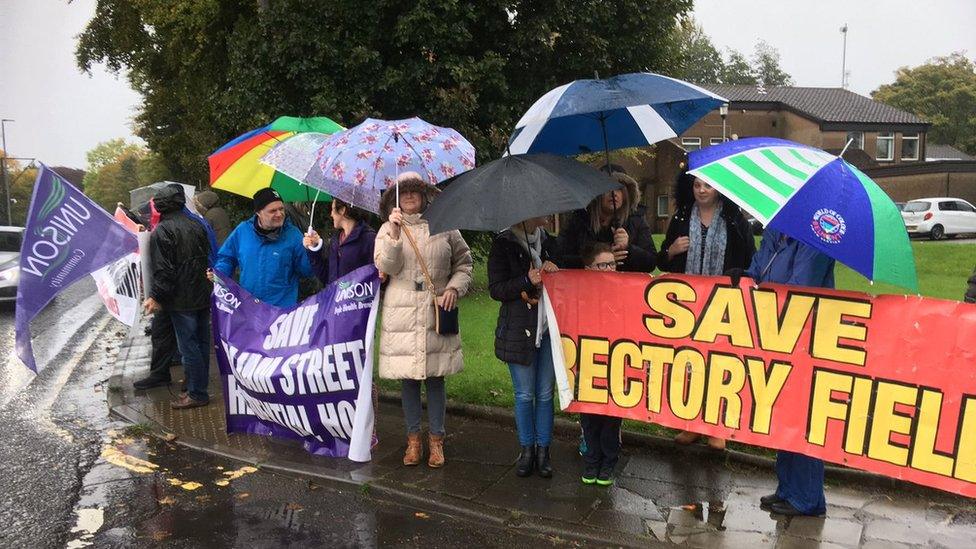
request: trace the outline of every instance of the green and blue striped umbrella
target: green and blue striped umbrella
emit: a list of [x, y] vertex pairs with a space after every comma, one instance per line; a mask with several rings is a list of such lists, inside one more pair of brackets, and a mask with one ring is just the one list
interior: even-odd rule
[[894, 284], [917, 292], [918, 284], [913, 254], [903, 219], [895, 204], [879, 186], [861, 171], [841, 158], [816, 148], [781, 139], [761, 137], [737, 140], [691, 152], [689, 156], [689, 173], [707, 182], [764, 224], [812, 246], [870, 279]]

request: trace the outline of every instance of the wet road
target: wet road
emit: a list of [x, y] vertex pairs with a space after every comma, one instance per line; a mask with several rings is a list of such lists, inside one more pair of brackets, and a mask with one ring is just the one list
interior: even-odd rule
[[108, 317], [87, 281], [58, 298], [34, 323], [34, 347], [42, 372], [34, 378], [13, 355], [13, 307], [0, 309], [0, 430], [4, 435], [0, 450], [0, 547], [302, 547], [314, 545], [371, 546], [514, 546], [565, 545], [563, 540], [534, 537], [437, 513], [342, 485], [313, 484], [307, 480], [245, 468], [243, 464], [205, 454], [147, 436], [140, 430], [109, 418], [102, 385], [112, 373], [112, 364], [125, 328]]

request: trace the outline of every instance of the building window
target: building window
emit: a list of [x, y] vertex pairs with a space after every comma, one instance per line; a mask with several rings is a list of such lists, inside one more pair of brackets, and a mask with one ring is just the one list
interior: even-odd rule
[[710, 138], [709, 142], [710, 146], [712, 146], [720, 144], [723, 142], [722, 138], [716, 138], [712, 137], [714, 138]]
[[864, 146], [864, 139], [863, 132], [851, 131], [852, 132], [847, 132], [847, 136], [845, 140], [845, 146], [848, 142], [852, 142], [850, 148], [863, 150]]
[[694, 137], [692, 138], [681, 138], [681, 144], [682, 148], [689, 152], [701, 149], [701, 138]]
[[913, 134], [902, 134], [902, 141], [901, 160], [919, 160], [919, 136], [918, 132]]
[[669, 213], [669, 197], [666, 195], [659, 195], [657, 198], [657, 217], [668, 217]]
[[880, 132], [878, 135], [876, 145], [876, 160], [885, 161], [893, 160], [894, 136], [892, 132]]

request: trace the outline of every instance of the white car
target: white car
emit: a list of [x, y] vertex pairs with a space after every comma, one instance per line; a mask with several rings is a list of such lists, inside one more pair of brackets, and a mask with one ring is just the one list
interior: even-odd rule
[[965, 200], [954, 198], [944, 198], [940, 197], [911, 200], [904, 207], [901, 213], [910, 236], [928, 235], [935, 240], [940, 240], [947, 235], [971, 233], [976, 233], [976, 208]]
[[0, 302], [10, 302], [16, 300], [17, 288], [19, 277], [19, 262], [21, 245], [25, 229], [22, 227], [0, 226]]

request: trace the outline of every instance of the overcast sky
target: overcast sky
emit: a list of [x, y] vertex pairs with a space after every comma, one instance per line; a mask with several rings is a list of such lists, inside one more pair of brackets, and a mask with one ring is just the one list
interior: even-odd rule
[[[695, 16], [719, 48], [732, 47], [749, 56], [760, 37], [779, 50], [784, 68], [799, 86], [840, 86], [842, 37], [838, 29], [845, 23], [849, 25], [847, 59], [851, 90], [867, 95], [880, 84], [891, 82], [898, 66], [921, 64], [931, 57], [966, 49], [971, 59], [976, 53], [976, 0], [696, 0]], [[6, 124], [7, 143], [11, 156], [36, 157], [50, 165], [85, 166], [85, 152], [102, 141], [118, 137], [132, 138], [131, 125], [140, 99], [124, 81], [97, 67], [92, 77], [80, 73], [73, 62], [76, 38], [93, 14], [96, 0], [0, 0], [4, 12], [0, 20], [0, 117], [16, 120]]]

